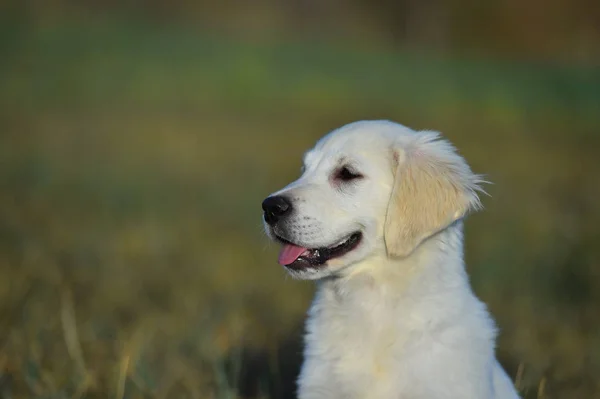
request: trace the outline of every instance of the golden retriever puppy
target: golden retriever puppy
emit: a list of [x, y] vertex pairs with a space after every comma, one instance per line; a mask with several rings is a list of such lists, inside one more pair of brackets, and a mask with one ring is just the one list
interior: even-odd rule
[[451, 144], [435, 132], [413, 130], [390, 121], [360, 121], [341, 127], [321, 139], [314, 148], [306, 153], [301, 178], [263, 200], [264, 224], [268, 236], [283, 245], [278, 260], [294, 278], [317, 281], [318, 288], [306, 325], [304, 361], [298, 381], [298, 398], [303, 399], [499, 399], [519, 398], [515, 388], [495, 357], [495, 325], [485, 306], [472, 292], [463, 262], [463, 219], [469, 212], [481, 208], [479, 197], [481, 177], [473, 173]]

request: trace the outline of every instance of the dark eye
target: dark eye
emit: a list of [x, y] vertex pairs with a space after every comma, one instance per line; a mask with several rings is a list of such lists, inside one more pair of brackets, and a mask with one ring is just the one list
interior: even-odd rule
[[342, 181], [350, 181], [364, 177], [360, 174], [352, 171], [347, 167], [341, 167], [336, 173], [335, 178]]

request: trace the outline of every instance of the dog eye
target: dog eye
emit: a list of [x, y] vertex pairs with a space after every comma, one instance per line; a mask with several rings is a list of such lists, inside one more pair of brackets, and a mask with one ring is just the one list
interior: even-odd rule
[[342, 167], [336, 172], [335, 177], [338, 180], [345, 181], [349, 181], [362, 178], [363, 176], [360, 174], [352, 171], [347, 167]]

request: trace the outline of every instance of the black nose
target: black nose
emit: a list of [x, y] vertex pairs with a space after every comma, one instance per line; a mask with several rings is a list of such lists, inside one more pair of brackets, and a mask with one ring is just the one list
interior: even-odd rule
[[262, 208], [264, 211], [264, 217], [266, 222], [271, 225], [275, 224], [280, 218], [292, 211], [292, 206], [288, 199], [282, 196], [273, 196], [265, 199], [262, 203]]

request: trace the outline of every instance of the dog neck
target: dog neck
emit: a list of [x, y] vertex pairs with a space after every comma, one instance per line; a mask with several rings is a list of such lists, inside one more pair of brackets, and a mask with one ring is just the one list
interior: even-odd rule
[[447, 293], [449, 297], [456, 296], [457, 289], [468, 288], [463, 292], [471, 292], [463, 260], [463, 223], [459, 220], [440, 232], [430, 237], [423, 242], [408, 256], [404, 258], [391, 258], [385, 255], [371, 257], [351, 267], [346, 274], [323, 282], [322, 286], [332, 290], [341, 298], [351, 295], [358, 295], [362, 292], [368, 291], [369, 297], [373, 297], [373, 291], [380, 291], [378, 297], [389, 299], [407, 297], [417, 298], [442, 297]]

